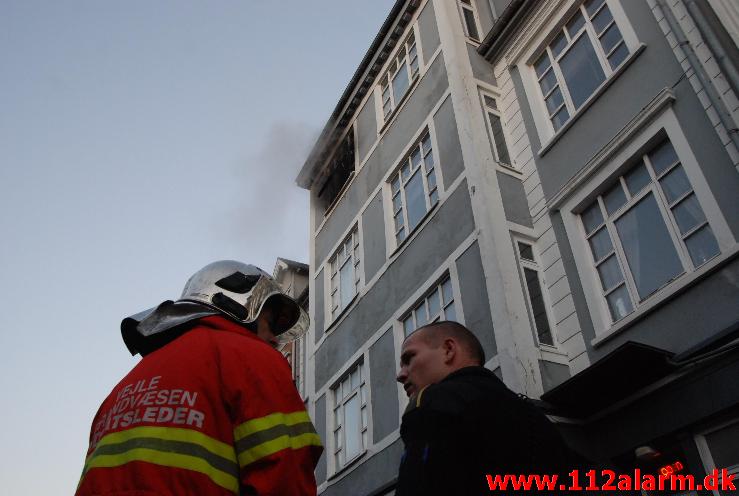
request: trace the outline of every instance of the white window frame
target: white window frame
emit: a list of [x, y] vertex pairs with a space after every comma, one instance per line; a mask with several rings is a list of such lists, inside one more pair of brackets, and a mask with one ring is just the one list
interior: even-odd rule
[[[331, 406], [330, 414], [331, 418], [331, 433], [329, 443], [331, 450], [331, 463], [335, 473], [349, 465], [355, 460], [361, 457], [367, 450], [370, 444], [370, 427], [371, 419], [369, 403], [369, 389], [368, 371], [363, 358], [350, 367], [330, 388]], [[347, 403], [356, 396], [359, 400], [359, 425], [358, 440], [360, 445], [359, 450], [347, 459], [346, 454], [346, 425], [345, 408]], [[352, 387], [352, 381], [356, 371], [358, 382], [355, 387]]]
[[[599, 161], [587, 165], [591, 170], [565, 192], [565, 199], [559, 207], [583, 288], [587, 304], [597, 333], [593, 343], [597, 344], [625, 328], [648, 313], [660, 303], [708, 271], [714, 266], [737, 251], [737, 244], [705, 179], [689, 144], [671, 107], [667, 106], [648, 111], [640, 120], [647, 123], [642, 127], [636, 126], [624, 135], [619, 137], [610, 144], [615, 150], [598, 152]], [[579, 215], [582, 210], [592, 203], [596, 196], [610, 187], [616, 178], [626, 173], [633, 165], [634, 158], [649, 150], [659, 141], [658, 136], [666, 137], [670, 140], [684, 168], [685, 172], [716, 238], [721, 255], [704, 264], [697, 269], [678, 277], [643, 301], [629, 315], [614, 323], [611, 318], [592, 259]]]
[[[362, 282], [362, 256], [360, 252], [361, 242], [360, 242], [358, 225], [355, 225], [334, 251], [327, 264], [327, 297], [329, 322], [334, 322], [348, 308], [359, 293]], [[353, 286], [354, 290], [352, 295], [343, 301], [347, 302], [342, 306], [342, 300], [345, 295], [341, 294], [340, 270], [348, 263], [352, 265]]]
[[305, 371], [304, 362], [306, 354], [305, 349], [306, 344], [305, 336], [302, 336], [292, 341], [292, 358], [291, 362], [292, 366], [293, 380], [301, 397], [305, 397]]
[[[483, 35], [480, 28], [481, 24], [479, 18], [476, 7], [474, 4], [475, 0], [457, 0], [457, 3], [465, 36], [476, 43], [481, 42]], [[474, 30], [478, 33], [475, 37], [470, 31], [468, 23], [468, 19], [465, 15], [465, 11], [470, 12], [472, 16], [472, 20], [474, 23]]]
[[[403, 244], [422, 223], [424, 218], [439, 204], [441, 192], [439, 167], [434, 150], [434, 141], [428, 127], [422, 132], [409, 151], [405, 154], [393, 173], [389, 177], [386, 188], [390, 199], [390, 223], [394, 245], [398, 247]], [[409, 230], [408, 205], [406, 193], [406, 187], [410, 180], [416, 173], [420, 174], [424, 195], [425, 213], [413, 228]], [[414, 165], [413, 159], [418, 152], [420, 156], [420, 161]], [[398, 236], [403, 232], [402, 238]], [[402, 219], [402, 224], [397, 219]]]
[[[418, 300], [405, 312], [399, 318], [400, 326], [405, 337], [423, 325], [441, 320], [453, 320], [461, 323], [461, 314], [456, 303], [457, 302], [451, 275], [448, 271], [425, 291], [424, 295]], [[439, 309], [432, 314], [430, 312], [430, 299], [433, 294], [438, 294]], [[419, 325], [417, 317], [419, 311], [423, 313], [425, 320]], [[448, 294], [451, 294], [451, 300], [446, 296], [443, 288], [448, 281]], [[412, 328], [409, 329], [405, 324], [409, 318], [412, 322]], [[452, 316], [447, 312], [451, 306], [453, 314]]]
[[[739, 479], [739, 463], [729, 467], [718, 467], [715, 462], [710, 448], [707, 441], [706, 436], [712, 433], [739, 423], [739, 417], [722, 423], [708, 429], [694, 436], [695, 441], [705, 470], [708, 475], [713, 470], [726, 468], [729, 474], [736, 474], [735, 479]], [[720, 490], [711, 490], [715, 496], [721, 496]], [[722, 480], [719, 479], [719, 486]]]
[[[557, 349], [556, 328], [548, 289], [544, 279], [544, 272], [540, 262], [539, 254], [535, 243], [527, 239], [516, 236], [513, 240], [521, 278], [530, 321], [534, 332], [534, 336], [538, 345], [547, 349]], [[525, 272], [525, 268], [536, 273], [538, 282], [552, 343], [542, 343], [540, 340], [539, 331], [537, 327], [534, 312], [533, 304], [531, 300]], [[524, 244], [531, 247], [533, 259], [527, 259], [522, 256], [520, 249], [520, 244]]]
[[[419, 41], [419, 35], [416, 31], [415, 24], [412, 24], [409, 31], [403, 35], [403, 42], [398, 44], [398, 48], [388, 60], [382, 74], [378, 79], [375, 88], [377, 114], [380, 120], [381, 126], [378, 126], [378, 134], [384, 127], [392, 118], [400, 106], [408, 97], [419, 78], [423, 68], [422, 64], [421, 49]], [[408, 80], [408, 86], [403, 94], [396, 97], [393, 88], [393, 79], [402, 67], [406, 68]], [[415, 55], [410, 54], [414, 51]]]
[[[575, 12], [568, 17], [564, 26], [555, 31], [553, 40], [541, 53], [534, 64], [546, 56], [549, 62], [549, 68], [542, 72], [542, 76], [536, 75], [538, 81], [551, 70], [556, 78], [556, 84], [545, 94], [540, 86], [542, 100], [559, 89], [563, 100], [561, 104], [549, 113], [549, 120], [553, 130], [558, 131], [583, 105], [597, 90], [597, 86], [576, 108], [571, 95], [571, 90], [567, 85], [562, 68], [559, 62], [582, 37], [587, 37], [603, 72], [603, 80], [598, 86], [607, 80], [628, 58], [630, 51], [619, 25], [612, 13], [607, 0], [591, 0], [595, 2], [603, 2], [589, 15], [585, 5], [587, 1], [579, 5]], [[610, 49], [609, 53], [605, 53], [600, 38], [615, 25], [619, 32], [621, 39]], [[601, 14], [605, 15], [606, 10], [611, 11], [612, 20], [603, 27], [600, 33], [596, 32], [592, 19]], [[622, 46], [626, 48], [627, 52], [616, 67], [612, 67], [609, 61], [609, 57], [615, 54]], [[553, 116], [561, 112], [563, 108], [568, 112], [568, 117], [558, 127], [554, 126]], [[582, 19], [583, 25], [571, 35], [569, 28], [570, 21], [576, 18]], [[556, 55], [552, 47], [555, 40], [560, 39], [563, 34], [566, 45]]]
[[[583, 232], [585, 239], [589, 240], [597, 233], [602, 232], [609, 236], [612, 246], [611, 251], [596, 261], [591, 249], [590, 257], [594, 270], [599, 265], [613, 258], [617, 263], [624, 281], [607, 290], [602, 290], [601, 294], [605, 297], [623, 286], [626, 290], [633, 311], [659, 291], [661, 287], [647, 295], [640, 295], [621, 240], [616, 228], [616, 222], [643, 200], [650, 196], [654, 199], [680, 263], [682, 270], [669, 280], [662, 287], [686, 274], [692, 273], [721, 254], [720, 252], [705, 260], [698, 265], [692, 260], [686, 244], [687, 238], [707, 226], [712, 229], [710, 222], [707, 218], [684, 234], [681, 233], [672, 209], [696, 193], [690, 184], [689, 190], [681, 195], [670, 203], [659, 182], [678, 168], [686, 169], [680, 158], [658, 174], [654, 170], [649, 155], [668, 140], [657, 143], [638, 157], [636, 162], [619, 177], [614, 185], [619, 185], [624, 195], [624, 203], [613, 212], [608, 214], [605, 207], [603, 195], [612, 190], [610, 186], [590, 204], [599, 209], [604, 219], [587, 234], [583, 223]], [[650, 181], [637, 192], [631, 193], [626, 181], [626, 174], [642, 166], [648, 172]], [[627, 316], [629, 312], [617, 320]]]
[[581, 115], [630, 64], [643, 49], [645, 45], [639, 41], [621, 5], [620, 0], [605, 0], [608, 6], [629, 52], [629, 54], [616, 70], [607, 72], [605, 79], [592, 93], [589, 97], [574, 113], [570, 113], [569, 119], [558, 131], [554, 131], [534, 67], [540, 56], [584, 2], [580, 0], [565, 0], [564, 4], [553, 2], [542, 2], [540, 12], [531, 24], [532, 37], [521, 41], [514, 47], [510, 57], [521, 73], [525, 92], [542, 145], [540, 154], [544, 153], [569, 126]]
[[[504, 126], [504, 118], [502, 113], [498, 106], [501, 99], [490, 93], [481, 91], [481, 99], [482, 105], [485, 115], [485, 119], [490, 140], [496, 160], [497, 164], [507, 169], [517, 170], [513, 163], [513, 159], [511, 155], [511, 149], [508, 143], [512, 141], [509, 138], [506, 126]], [[492, 122], [490, 118], [491, 114], [497, 117], [500, 121], [503, 143], [505, 147], [509, 162], [506, 162], [501, 159], [501, 155], [499, 143], [495, 139], [495, 134]]]

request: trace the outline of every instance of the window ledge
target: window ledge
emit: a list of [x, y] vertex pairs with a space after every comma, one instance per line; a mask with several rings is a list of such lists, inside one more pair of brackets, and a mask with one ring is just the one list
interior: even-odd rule
[[408, 243], [409, 245], [411, 239], [415, 239], [417, 233], [421, 231], [424, 227], [430, 217], [438, 210], [441, 203], [441, 198], [435, 205], [422, 217], [418, 224], [414, 229], [403, 241], [399, 243], [393, 251], [389, 255], [388, 259], [394, 259], [404, 248]]
[[689, 274], [679, 277], [653, 295], [635, 311], [609, 328], [600, 332], [596, 332], [596, 337], [591, 340], [591, 345], [597, 347], [634, 325], [659, 308], [719, 270], [737, 258], [739, 254], [739, 245], [735, 244], [730, 250], [708, 262], [704, 266]]
[[330, 334], [333, 329], [338, 325], [353, 308], [359, 296], [359, 292], [357, 292], [342, 310], [338, 314], [335, 319], [330, 322], [326, 327], [324, 332], [324, 336]]
[[620, 67], [614, 71], [570, 118], [550, 139], [537, 153], [540, 158], [544, 156], [554, 145], [574, 124], [587, 110], [615, 81], [636, 59], [646, 48], [646, 44], [641, 43], [634, 52], [630, 54], [628, 58], [624, 61]]
[[390, 126], [402, 109], [412, 93], [415, 89], [421, 79], [420, 69], [419, 72], [411, 83], [403, 96], [400, 101], [385, 119], [383, 124], [380, 128], [378, 132], [378, 137], [382, 135]]
[[539, 359], [550, 363], [554, 363], [569, 366], [569, 358], [566, 352], [558, 348], [547, 345], [539, 345]]
[[344, 464], [344, 466], [337, 470], [330, 476], [327, 479], [328, 482], [335, 480], [351, 469], [355, 466], [359, 464], [360, 460], [364, 458], [368, 451], [365, 448], [360, 454], [356, 455], [353, 459], [348, 462]]
[[503, 163], [497, 162], [496, 165], [496, 170], [502, 173], [507, 174], [520, 180], [523, 178], [523, 173], [512, 165], [508, 165]]
[[567, 353], [556, 345], [539, 344], [539, 349], [542, 354], [547, 353], [565, 356], [567, 356]]

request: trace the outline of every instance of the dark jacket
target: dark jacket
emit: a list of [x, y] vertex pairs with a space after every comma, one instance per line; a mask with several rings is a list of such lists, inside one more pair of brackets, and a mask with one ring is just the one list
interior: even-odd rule
[[[438, 383], [429, 386], [412, 398], [402, 420], [401, 433], [406, 448], [400, 466], [397, 496], [426, 495], [469, 495], [492, 494], [485, 476], [500, 474], [566, 474], [574, 468], [576, 456], [566, 445], [553, 425], [534, 405], [512, 392], [490, 371], [482, 367], [467, 367], [454, 372]], [[511, 487], [504, 491], [495, 491], [499, 494], [513, 494]]]

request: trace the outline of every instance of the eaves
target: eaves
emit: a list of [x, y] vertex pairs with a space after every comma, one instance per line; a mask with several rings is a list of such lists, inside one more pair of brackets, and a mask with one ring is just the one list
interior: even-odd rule
[[494, 64], [507, 43], [516, 33], [518, 28], [527, 17], [527, 15], [536, 5], [541, 0], [512, 0], [496, 21], [477, 49], [477, 52], [485, 58], [489, 63]]
[[309, 190], [321, 172], [319, 168], [327, 159], [338, 139], [350, 121], [367, 92], [371, 90], [376, 78], [398, 40], [403, 33], [415, 10], [419, 7], [421, 0], [397, 0], [347, 86], [335, 108], [296, 178], [296, 182], [299, 187]]

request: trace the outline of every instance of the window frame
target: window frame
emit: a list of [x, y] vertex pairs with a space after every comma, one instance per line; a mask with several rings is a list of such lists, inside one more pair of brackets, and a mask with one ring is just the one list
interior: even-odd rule
[[[739, 423], [739, 418], [734, 418], [729, 420], [722, 422], [694, 435], [694, 440], [697, 446], [699, 455], [704, 468], [707, 474], [716, 469], [726, 468], [729, 475], [734, 474], [739, 478], [739, 463], [728, 467], [721, 467], [717, 466], [714, 460], [713, 452], [709, 446], [707, 436], [723, 429], [733, 427]], [[722, 494], [717, 488], [710, 491], [716, 496], [721, 496]]]
[[[464, 32], [466, 38], [478, 44], [482, 41], [482, 36], [481, 23], [477, 12], [477, 8], [474, 4], [475, 0], [457, 0], [457, 4]], [[472, 16], [472, 20], [475, 24], [473, 29], [477, 32], [477, 36], [473, 36], [470, 32], [468, 23], [468, 19], [465, 15], [465, 10], [471, 12]]]
[[[447, 317], [447, 308], [452, 307], [454, 314], [454, 321], [462, 323], [461, 314], [460, 310], [456, 304], [457, 298], [451, 273], [447, 270], [428, 287], [420, 298], [414, 300], [413, 304], [404, 312], [400, 316], [398, 320], [401, 330], [401, 334], [406, 337], [420, 327], [416, 320], [416, 311], [423, 307], [426, 319], [420, 326], [441, 320], [449, 320]], [[429, 299], [434, 293], [438, 294], [439, 300], [439, 311], [432, 316], [429, 315]], [[448, 302], [444, 295], [444, 284], [448, 281], [449, 285], [448, 288], [451, 298]], [[413, 327], [410, 331], [406, 328], [406, 322], [409, 318], [412, 319]]]
[[[698, 269], [721, 255], [720, 247], [718, 252], [698, 265], [692, 260], [685, 240], [708, 225], [713, 230], [711, 223], [703, 211], [705, 219], [682, 235], [672, 210], [692, 195], [696, 195], [693, 185], [689, 184], [689, 190], [670, 202], [659, 182], [680, 167], [685, 171], [684, 163], [675, 150], [677, 161], [673, 162], [658, 174], [651, 162], [651, 154], [667, 142], [675, 149], [668, 137], [664, 141], [660, 140], [629, 163], [628, 167], [590, 204], [586, 208], [598, 204], [601, 214], [606, 213], [602, 221], [588, 234], [581, 217], [583, 239], [586, 243], [605, 228], [610, 238], [612, 250], [597, 260], [589, 248], [592, 269], [597, 273], [597, 267], [614, 257], [619, 266], [624, 281], [607, 290], [601, 288], [601, 292], [608, 308], [607, 296], [624, 286], [630, 299], [631, 310], [617, 319], [608, 312], [614, 324], [631, 314], [656, 294], [673, 282], [687, 274], [693, 273]], [[654, 198], [655, 202], [681, 266], [681, 270], [650, 293], [643, 296], [639, 294], [638, 286], [622, 240], [615, 224], [650, 195]], [[627, 175], [642, 166], [649, 173], [649, 182], [635, 193], [630, 192], [626, 179]], [[609, 214], [604, 198], [617, 183], [625, 196], [624, 203]], [[702, 211], [704, 208], [697, 199]]]
[[292, 341], [292, 359], [290, 362], [292, 366], [292, 372], [293, 380], [302, 399], [305, 395], [305, 375], [304, 370], [305, 344], [305, 336], [301, 336]]
[[[327, 313], [329, 325], [337, 320], [351, 305], [359, 294], [363, 283], [362, 274], [362, 260], [360, 232], [359, 226], [355, 224], [334, 250], [326, 263]], [[352, 274], [354, 282], [354, 291], [351, 297], [345, 300], [346, 304], [342, 305], [341, 282], [341, 270], [347, 263], [351, 263], [353, 267]], [[347, 254], [347, 248], [351, 243], [351, 250]], [[334, 305], [334, 295], [336, 295], [337, 305]], [[338, 261], [343, 254], [344, 258], [339, 264]]]
[[[503, 123], [504, 116], [497, 104], [501, 99], [493, 94], [485, 91], [481, 91], [481, 103], [483, 111], [490, 142], [492, 146], [494, 156], [496, 160], [496, 164], [503, 167], [507, 170], [519, 171], [514, 165], [514, 161], [511, 155], [511, 149], [508, 144], [510, 140], [508, 134], [506, 127]], [[499, 150], [500, 146], [495, 139], [495, 134], [490, 116], [491, 114], [495, 116], [500, 120], [501, 132], [506, 154], [508, 154], [509, 164], [501, 159], [501, 154]], [[494, 104], [493, 106], [487, 101], [491, 99]]]
[[584, 0], [565, 0], [561, 3], [541, 2], [538, 12], [531, 25], [530, 34], [513, 48], [508, 58], [512, 61], [510, 65], [517, 67], [521, 74], [525, 97], [530, 107], [541, 145], [538, 155], [542, 157], [579, 118], [593, 102], [597, 100], [607, 89], [631, 64], [643, 51], [646, 45], [640, 41], [621, 5], [620, 0], [606, 0], [612, 15], [616, 22], [628, 50], [629, 54], [616, 70], [609, 74], [601, 84], [559, 130], [555, 132], [539, 86], [534, 64], [552, 41], [561, 31], [569, 19], [582, 5]]
[[[633, 48], [629, 46], [620, 24], [624, 21], [619, 21], [613, 14], [613, 10], [608, 0], [602, 0], [602, 4], [590, 16], [585, 5], [587, 1], [579, 3], [574, 11], [565, 16], [563, 24], [552, 32], [548, 43], [537, 55], [535, 61], [531, 64], [539, 89], [539, 95], [547, 113], [547, 120], [555, 133], [565, 126], [593, 95], [598, 92], [598, 88], [611, 78], [618, 68], [622, 66], [633, 52]], [[576, 107], [573, 101], [572, 91], [568, 85], [561, 62], [583, 36], [587, 36], [603, 74], [603, 79], [581, 103]], [[607, 55], [600, 40], [614, 25], [619, 30], [620, 39], [611, 49]], [[600, 33], [596, 31], [592, 20], [607, 8], [611, 14], [611, 20], [605, 26]], [[550, 113], [545, 102], [547, 98], [555, 93], [558, 87], [562, 98], [563, 102]], [[550, 70], [554, 73], [556, 82], [545, 95], [540, 83]], [[623, 44], [628, 52], [616, 67], [611, 66], [609, 59]], [[540, 77], [536, 72], [535, 66], [546, 55], [549, 60], [549, 65]], [[573, 35], [568, 28], [570, 24], [579, 14], [582, 18], [583, 24]], [[554, 123], [554, 117], [564, 109], [567, 111], [568, 116], [558, 127]], [[563, 34], [567, 43], [557, 54], [552, 47]]]
[[[650, 313], [685, 287], [695, 284], [710, 273], [712, 269], [728, 260], [739, 251], [739, 246], [703, 175], [702, 170], [671, 106], [674, 98], [669, 91], [638, 116], [634, 125], [624, 130], [595, 155], [575, 180], [552, 198], [548, 207], [560, 211], [588, 308], [596, 333], [592, 343], [595, 347], [629, 327]], [[616, 178], [626, 173], [634, 163], [634, 158], [650, 150], [664, 138], [668, 138], [685, 168], [685, 172], [716, 238], [721, 254], [692, 272], [679, 277], [653, 294], [627, 316], [616, 322], [612, 322], [590, 254], [579, 214], [613, 183]]]
[[[430, 129], [426, 126], [415, 140], [388, 178], [386, 182], [386, 188], [388, 192], [390, 217], [389, 224], [393, 239], [392, 243], [397, 248], [404, 244], [423, 223], [424, 219], [440, 204], [442, 191], [440, 168], [434, 151], [435, 143]], [[414, 226], [410, 228], [408, 209], [407, 186], [416, 174], [421, 174], [425, 212]], [[420, 160], [417, 165], [413, 166], [413, 158], [418, 150], [420, 153]], [[402, 214], [402, 224], [398, 224], [397, 218], [398, 214]], [[429, 179], [433, 175], [433, 186], [429, 186]], [[405, 232], [401, 240], [398, 236], [399, 232]], [[396, 206], [396, 198], [400, 198], [400, 205]], [[432, 165], [430, 170], [426, 169], [429, 161]], [[406, 165], [409, 172], [405, 177]], [[394, 188], [397, 179], [398, 189]], [[428, 143], [428, 150], [423, 146]]]
[[[331, 449], [330, 459], [334, 474], [353, 464], [353, 462], [362, 457], [371, 444], [370, 431], [371, 418], [369, 397], [370, 399], [368, 369], [362, 356], [357, 362], [353, 363], [329, 389], [331, 400], [329, 413], [331, 430], [329, 442]], [[355, 396], [359, 398], [359, 437], [360, 449], [347, 460], [346, 455], [346, 404]], [[351, 381], [354, 371], [358, 372], [358, 378], [359, 382], [356, 387], [351, 388]], [[343, 387], [347, 382], [350, 388], [348, 393], [344, 394]]]
[[[381, 133], [385, 126], [390, 122], [397, 111], [412, 91], [413, 87], [420, 78], [423, 68], [423, 60], [421, 54], [420, 37], [415, 28], [415, 23], [412, 23], [408, 32], [403, 34], [402, 41], [388, 59], [375, 84], [376, 108], [380, 123], [377, 133]], [[403, 65], [405, 67], [408, 83], [402, 95], [398, 97], [394, 94], [393, 81]], [[410, 52], [414, 46], [416, 55], [411, 57]], [[386, 102], [385, 93], [386, 88], [388, 92]], [[388, 110], [385, 109], [386, 103], [390, 106]], [[415, 71], [412, 67], [415, 59]], [[414, 41], [409, 45], [411, 37]]]
[[[544, 271], [540, 261], [540, 257], [535, 242], [519, 236], [514, 236], [513, 239], [516, 256], [519, 268], [519, 274], [523, 283], [524, 297], [526, 301], [527, 310], [537, 344], [546, 349], [557, 349], [558, 344], [555, 321], [549, 294], [549, 289], [544, 280]], [[525, 272], [525, 270], [530, 270], [536, 273], [547, 322], [552, 343], [545, 343], [541, 342], [540, 333], [536, 323], [533, 306]], [[526, 259], [521, 252], [520, 247], [521, 243], [530, 247], [532, 251], [532, 259]]]

